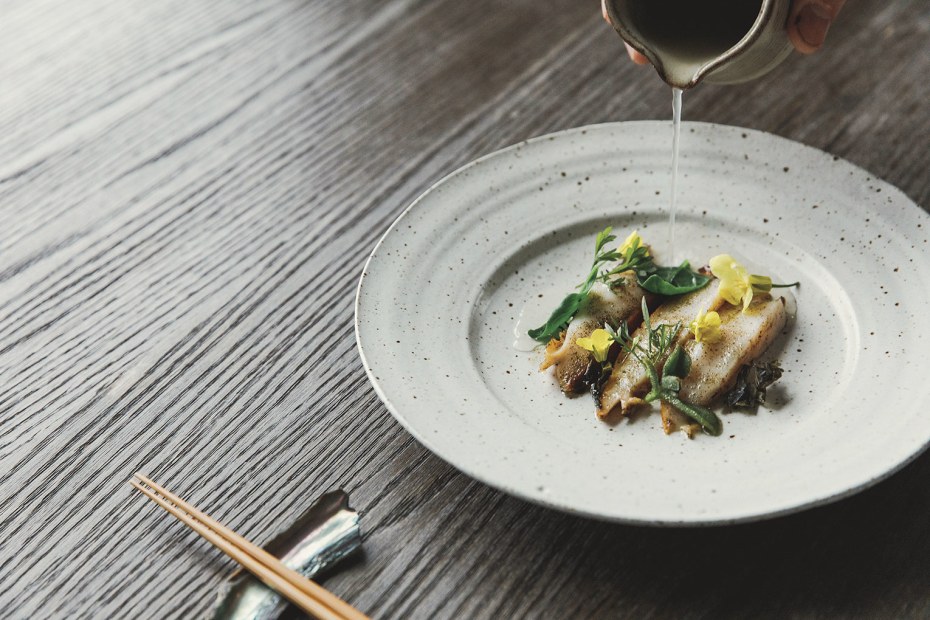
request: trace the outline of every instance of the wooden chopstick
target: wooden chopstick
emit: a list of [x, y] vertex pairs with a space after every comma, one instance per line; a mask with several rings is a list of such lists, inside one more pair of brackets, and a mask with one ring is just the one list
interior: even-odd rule
[[293, 576], [294, 585], [332, 609], [351, 620], [368, 620], [367, 616], [324, 588], [283, 565], [278, 559], [261, 548], [190, 504], [183, 499], [141, 474], [135, 474], [137, 478], [195, 518], [208, 526], [213, 530], [257, 560], [269, 567], [274, 568], [280, 567]]
[[[286, 566], [273, 556], [188, 503], [184, 500], [144, 476], [137, 474], [129, 483], [239, 563], [270, 587], [307, 612], [323, 620], [368, 620], [367, 616], [325, 589]], [[143, 485], [149, 485], [154, 491]]]

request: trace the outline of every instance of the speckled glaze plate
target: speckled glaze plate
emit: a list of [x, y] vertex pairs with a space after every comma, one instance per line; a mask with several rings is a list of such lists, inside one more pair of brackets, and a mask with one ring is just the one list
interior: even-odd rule
[[930, 305], [930, 217], [899, 191], [850, 164], [822, 152], [764, 133], [719, 125], [686, 123], [683, 130], [677, 255], [699, 263], [727, 251], [782, 281], [799, 280], [797, 317], [770, 351], [787, 369], [767, 408], [751, 413], [725, 413], [722, 437], [663, 435], [657, 413], [639, 415], [612, 426], [596, 419], [590, 397], [563, 398], [550, 374], [537, 372], [542, 353], [514, 349], [514, 327], [522, 312], [542, 317], [587, 273], [595, 232], [610, 224], [621, 234], [636, 227], [661, 256], [666, 237], [671, 128], [668, 122], [637, 122], [592, 126], [544, 136], [483, 157], [441, 180], [405, 211], [374, 249], [358, 287], [356, 337], [366, 371], [389, 411], [426, 447], [464, 472], [503, 491], [556, 509], [611, 520], [659, 525], [731, 523], [782, 514], [838, 499], [879, 481], [919, 454], [930, 440], [926, 313]]

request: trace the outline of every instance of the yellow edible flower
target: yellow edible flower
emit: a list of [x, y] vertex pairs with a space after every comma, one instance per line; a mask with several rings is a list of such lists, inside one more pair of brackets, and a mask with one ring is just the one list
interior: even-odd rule
[[702, 310], [698, 314], [696, 318], [690, 323], [689, 327], [694, 336], [697, 343], [704, 341], [711, 343], [719, 340], [721, 320], [719, 314], [715, 311], [706, 312]]
[[580, 347], [592, 353], [596, 361], [602, 363], [607, 360], [608, 352], [614, 341], [610, 333], [603, 329], [597, 329], [592, 332], [590, 337], [576, 339], [575, 343]]
[[724, 254], [711, 258], [709, 264], [712, 272], [720, 281], [718, 292], [719, 296], [729, 303], [736, 306], [742, 304], [744, 311], [748, 308], [755, 292], [768, 292], [772, 287], [772, 279], [766, 276], [750, 275], [744, 266], [737, 262], [732, 256]]
[[[642, 247], [645, 245], [637, 230], [634, 230], [626, 239], [617, 251], [622, 255], [625, 255], [629, 250], [635, 246]], [[649, 253], [647, 248], [646, 254], [648, 257]]]

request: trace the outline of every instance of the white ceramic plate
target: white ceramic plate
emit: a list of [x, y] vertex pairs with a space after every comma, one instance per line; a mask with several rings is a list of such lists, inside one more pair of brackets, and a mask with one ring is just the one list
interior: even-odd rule
[[896, 189], [836, 157], [766, 133], [717, 125], [688, 123], [683, 128], [678, 253], [699, 265], [716, 253], [729, 252], [782, 281], [800, 280], [797, 317], [773, 351], [787, 371], [766, 410], [725, 414], [722, 437], [663, 435], [656, 412], [611, 426], [596, 419], [590, 397], [563, 398], [550, 375], [536, 371], [542, 354], [513, 349], [513, 329], [523, 308], [541, 318], [586, 275], [596, 232], [610, 224], [621, 236], [635, 227], [660, 253], [665, 245], [671, 132], [670, 123], [638, 122], [592, 126], [541, 137], [481, 158], [436, 183], [395, 222], [372, 253], [359, 286], [356, 310], [357, 340], [366, 371], [389, 411], [424, 445], [462, 471], [501, 490], [558, 509], [610, 520], [654, 524], [710, 524], [749, 520], [790, 512], [846, 496], [882, 479], [920, 453], [930, 440], [926, 313], [930, 305], [930, 217]]

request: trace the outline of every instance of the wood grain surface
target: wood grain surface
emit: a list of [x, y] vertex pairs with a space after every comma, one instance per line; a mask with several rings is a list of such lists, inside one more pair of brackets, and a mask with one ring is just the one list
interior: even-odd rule
[[[660, 530], [607, 524], [558, 514], [503, 495], [462, 475], [418, 445], [381, 406], [357, 358], [352, 327], [355, 285], [366, 255], [393, 218], [435, 179], [485, 152], [549, 131], [604, 121], [670, 118], [670, 95], [653, 71], [627, 62], [616, 34], [601, 21], [596, 0], [406, 0], [117, 1], [11, 0], [0, 4], [0, 611], [3, 617], [188, 618], [208, 614], [217, 586], [233, 566], [212, 548], [133, 493], [125, 480], [141, 470], [259, 542], [294, 519], [320, 493], [341, 486], [362, 514], [365, 553], [326, 580], [325, 586], [377, 618], [727, 618], [930, 617], [930, 454], [876, 487], [838, 504], [767, 522], [725, 528]], [[702, 87], [685, 95], [685, 118], [764, 129], [844, 157], [898, 186], [919, 204], [930, 205], [930, 4], [923, 0], [850, 0], [825, 49], [811, 57], [795, 56], [762, 80], [736, 87]]]

